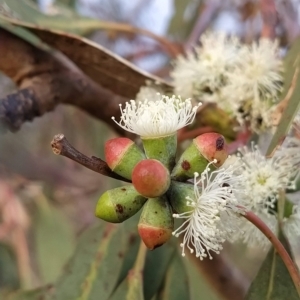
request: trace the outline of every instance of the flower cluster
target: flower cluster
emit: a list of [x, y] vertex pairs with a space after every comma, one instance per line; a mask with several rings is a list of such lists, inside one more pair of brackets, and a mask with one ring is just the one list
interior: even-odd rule
[[[195, 250], [196, 257], [200, 257], [201, 260], [208, 256], [212, 260], [211, 252], [219, 253], [222, 248], [222, 243], [229, 238], [234, 230], [232, 226], [234, 223], [236, 208], [238, 201], [236, 192], [240, 192], [237, 187], [241, 177], [234, 174], [238, 166], [231, 166], [227, 168], [223, 168], [210, 172], [209, 166], [215, 162], [211, 162], [202, 174], [195, 173], [194, 178], [194, 193], [193, 197], [188, 196], [186, 205], [191, 209], [179, 214], [173, 214], [174, 218], [185, 219], [184, 223], [176, 230], [172, 234], [178, 236], [184, 233], [182, 245], [182, 255], [185, 256], [185, 248], [189, 249], [192, 254]], [[227, 223], [231, 226], [224, 226], [226, 218], [231, 218], [231, 222]], [[225, 219], [223, 213], [227, 213]]]
[[282, 61], [279, 57], [277, 43], [263, 38], [258, 42], [254, 42], [250, 45], [243, 45], [234, 37], [228, 37], [223, 33], [210, 33], [202, 35], [200, 40], [201, 46], [195, 48], [194, 53], [188, 53], [186, 57], [181, 56], [175, 62], [175, 67], [171, 74], [174, 82], [176, 93], [188, 97], [194, 97], [207, 102], [214, 102], [231, 115], [237, 118], [240, 124], [249, 124], [252, 129], [257, 131], [266, 126], [270, 126], [269, 121], [269, 110], [273, 104], [277, 101], [282, 88], [282, 72], [283, 70]]
[[[243, 184], [244, 196], [239, 199], [239, 204], [254, 212], [257, 216], [261, 218], [268, 227], [275, 233], [277, 232], [278, 222], [278, 200], [281, 192], [295, 189], [295, 177], [297, 176], [300, 156], [300, 152], [295, 152], [291, 149], [287, 147], [282, 148], [277, 150], [272, 158], [266, 158], [260, 151], [258, 147], [252, 144], [251, 150], [244, 146], [237, 155], [241, 163], [241, 167], [238, 172], [243, 177]], [[251, 247], [259, 245], [266, 250], [270, 242], [254, 225], [240, 218], [238, 227], [242, 230], [231, 236], [231, 241], [242, 239], [247, 245]], [[296, 214], [287, 214], [286, 224], [290, 224], [286, 228], [292, 228], [296, 225], [293, 220], [297, 219]]]
[[[97, 204], [96, 213], [98, 217], [110, 222], [122, 222], [129, 218], [142, 209], [138, 227], [140, 237], [149, 249], [153, 249], [165, 243], [172, 235], [179, 236], [183, 233], [182, 250], [182, 256], [187, 248], [201, 259], [207, 256], [212, 259], [211, 252], [219, 253], [222, 248], [222, 244], [232, 230], [232, 223], [227, 222], [229, 216], [235, 217], [239, 177], [236, 173], [236, 164], [226, 168], [220, 168], [228, 156], [224, 137], [217, 133], [207, 133], [196, 137], [179, 158], [176, 163], [177, 141], [176, 131], [193, 122], [197, 109], [200, 104], [193, 106], [191, 100], [182, 100], [174, 96], [170, 97], [157, 94], [155, 98], [137, 102], [133, 100], [125, 104], [125, 108], [121, 110], [121, 118], [119, 122], [113, 120], [125, 130], [140, 135], [143, 144], [144, 152], [132, 141], [127, 138], [116, 138], [107, 141], [105, 147], [106, 161], [111, 170], [133, 183], [106, 192], [101, 196]], [[186, 220], [179, 228], [174, 231], [174, 218]], [[186, 182], [194, 178], [194, 185]]]
[[126, 103], [124, 109], [121, 108], [121, 120], [117, 123], [114, 117], [112, 118], [119, 126], [128, 131], [144, 137], [159, 137], [173, 134], [178, 130], [190, 124], [194, 118], [197, 110], [201, 103], [195, 106], [193, 106], [190, 99], [183, 101], [181, 99], [174, 96], [170, 97], [157, 93], [157, 98], [155, 101], [146, 99], [142, 102], [131, 101]]

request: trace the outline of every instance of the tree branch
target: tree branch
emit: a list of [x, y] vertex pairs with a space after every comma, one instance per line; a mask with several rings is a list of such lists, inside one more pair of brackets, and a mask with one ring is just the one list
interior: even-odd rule
[[55, 135], [51, 143], [52, 149], [55, 154], [64, 156], [82, 165], [87, 168], [105, 176], [124, 181], [131, 182], [130, 180], [126, 179], [119, 175], [113, 172], [108, 166], [106, 162], [99, 158], [92, 156], [91, 158], [86, 156], [74, 148], [68, 141], [63, 134]]
[[120, 113], [119, 104], [127, 101], [127, 98], [117, 95], [106, 89], [100, 86], [94, 82], [66, 59], [58, 56], [57, 54], [48, 52], [35, 47], [23, 40], [0, 28], [0, 70], [14, 81], [19, 86], [20, 90], [0, 100], [0, 123], [13, 131], [18, 130], [23, 123], [54, 109], [59, 104], [69, 104], [77, 106], [93, 116], [105, 122], [120, 134], [124, 135], [127, 133], [111, 120], [111, 116], [119, 117]]
[[261, 32], [261, 36], [266, 38], [273, 39], [277, 36], [275, 31], [278, 19], [277, 17], [277, 13], [275, 5], [274, 0], [260, 0], [260, 7], [263, 23], [263, 27]]

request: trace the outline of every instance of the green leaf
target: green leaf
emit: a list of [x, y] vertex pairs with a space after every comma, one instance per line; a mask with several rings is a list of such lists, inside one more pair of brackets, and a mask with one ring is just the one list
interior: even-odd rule
[[55, 7], [56, 13], [54, 14], [44, 14], [40, 12], [38, 8], [35, 4], [30, 1], [26, 0], [0, 0], [0, 16], [3, 20], [12, 21], [19, 21], [28, 22], [28, 23], [46, 27], [48, 28], [61, 30], [82, 35], [85, 35], [103, 27], [104, 22], [94, 19], [89, 18], [81, 17], [76, 14], [74, 10], [70, 9], [65, 6], [61, 5]]
[[128, 289], [128, 282], [127, 277], [126, 277], [117, 288], [113, 294], [109, 299], [110, 300], [124, 300], [126, 293], [127, 295]]
[[[37, 211], [33, 222], [36, 256], [38, 264], [38, 267], [43, 284], [54, 282], [60, 274], [64, 265], [72, 254], [75, 248], [75, 243], [74, 234], [71, 226], [65, 216], [57, 209], [50, 204], [46, 199], [41, 196], [38, 198], [37, 205]], [[53, 259], [48, 259], [50, 254]]]
[[[136, 227], [138, 215], [125, 223], [118, 225], [102, 222], [85, 232], [80, 239], [75, 253], [65, 268], [63, 273], [56, 284], [47, 286], [40, 289], [29, 291], [22, 291], [10, 294], [5, 296], [5, 300], [72, 300], [98, 300], [101, 294], [101, 300], [107, 300], [116, 287], [124, 264], [124, 259], [130, 252], [138, 239]], [[49, 251], [48, 258], [53, 255]], [[52, 256], [51, 260], [55, 259]]]
[[176, 250], [177, 244], [171, 241], [152, 251], [148, 251], [146, 258], [144, 274], [144, 292], [145, 300], [149, 300], [156, 294], [163, 283], [169, 264], [173, 255]]
[[40, 39], [38, 38], [33, 34], [29, 31], [21, 27], [15, 26], [6, 21], [5, 21], [0, 18], [0, 28], [2, 28], [8, 31], [26, 41], [38, 48], [45, 50], [47, 50], [46, 51], [50, 49], [46, 44], [41, 43]]
[[20, 282], [19, 282], [17, 265], [15, 256], [11, 248], [6, 245], [2, 243], [0, 243], [0, 288], [9, 288], [14, 289], [19, 288]]
[[[50, 300], [54, 290], [53, 291], [53, 286], [49, 285], [48, 286], [29, 291], [20, 291], [15, 293], [7, 294], [5, 295], [3, 299], [8, 300]], [[1, 297], [1, 293], [0, 295]]]
[[[246, 300], [281, 300], [285, 299], [292, 300], [299, 300], [299, 297], [295, 287], [287, 269], [284, 263], [281, 258], [276, 251], [272, 248], [269, 252], [260, 269], [256, 277], [252, 283], [247, 294]], [[285, 246], [287, 244], [284, 238], [282, 236], [280, 239]]]
[[175, 300], [190, 299], [189, 285], [189, 281], [185, 266], [183, 262], [183, 258], [176, 250], [167, 270], [165, 280], [164, 287], [161, 295], [159, 299], [164, 300], [168, 300], [170, 299]]
[[300, 38], [298, 38], [293, 44], [287, 55], [284, 60], [285, 77], [284, 80], [284, 89], [280, 101], [286, 98], [288, 94], [292, 92], [292, 94], [288, 100], [287, 105], [281, 117], [280, 121], [278, 125], [275, 133], [273, 136], [266, 154], [266, 156], [270, 156], [276, 147], [282, 143], [285, 137], [288, 132], [293, 120], [297, 113], [300, 107], [299, 95], [300, 93]]
[[45, 43], [63, 53], [72, 61], [88, 76], [103, 87], [108, 89], [119, 95], [129, 98], [135, 98], [141, 86], [144, 86], [146, 81], [158, 82], [163, 90], [171, 90], [172, 86], [166, 82], [159, 78], [140, 70], [127, 61], [94, 42], [76, 35], [68, 34], [62, 31], [56, 31], [26, 23], [20, 21], [10, 20], [11, 24], [22, 26], [25, 29], [30, 31]]
[[[174, 253], [177, 246], [173, 241], [171, 241], [156, 249], [151, 251], [148, 251], [145, 264], [143, 278], [144, 291], [143, 295], [135, 296], [138, 297], [133, 300], [139, 300], [143, 299], [148, 300], [152, 299], [155, 294], [159, 292], [159, 290], [163, 285], [164, 280], [169, 266]], [[117, 288], [109, 300], [124, 300], [128, 292], [128, 277], [126, 277]], [[182, 275], [179, 275], [179, 278], [182, 278]]]
[[133, 242], [136, 238], [136, 230], [137, 218], [135, 217], [122, 224], [118, 225], [109, 224], [103, 229], [103, 222], [97, 226], [84, 233], [73, 257], [68, 264], [64, 273], [55, 285], [56, 295], [53, 299], [60, 300], [72, 299], [76, 300], [91, 300], [98, 299], [101, 294], [101, 300], [105, 300], [109, 298], [112, 293], [116, 288], [124, 262], [124, 258], [131, 249]]

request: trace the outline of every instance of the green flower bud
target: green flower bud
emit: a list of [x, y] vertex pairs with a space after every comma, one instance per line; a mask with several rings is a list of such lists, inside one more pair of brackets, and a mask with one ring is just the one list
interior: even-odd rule
[[138, 226], [138, 231], [141, 238], [147, 247], [152, 250], [162, 245], [166, 242], [171, 238], [174, 226], [174, 223], [172, 215], [172, 211], [171, 207], [165, 196], [157, 198], [150, 198], [146, 203], [143, 208], [142, 212]]
[[154, 159], [156, 159], [160, 161], [170, 170], [174, 167], [177, 148], [177, 134], [173, 134], [168, 136], [162, 137], [158, 137], [154, 138], [150, 137], [141, 137], [147, 158]]
[[228, 156], [225, 141], [223, 136], [217, 133], [205, 133], [195, 138], [190, 146], [184, 151], [172, 172], [171, 177], [178, 181], [184, 181], [188, 179], [193, 178], [195, 172], [202, 173], [205, 169], [208, 163], [216, 160], [215, 167], [220, 167], [225, 161]]
[[187, 201], [189, 201], [185, 198], [190, 197], [188, 198], [192, 199], [195, 197], [194, 190], [194, 185], [192, 184], [184, 183], [180, 182], [172, 181], [169, 189], [167, 193], [168, 198], [171, 205], [174, 213], [178, 213], [179, 214], [190, 211], [191, 207], [187, 205]]
[[169, 171], [160, 161], [153, 159], [146, 159], [138, 163], [133, 170], [132, 175], [132, 182], [136, 190], [142, 195], [146, 197], [154, 198], [162, 195], [168, 190], [170, 183], [170, 175]]
[[105, 144], [105, 158], [107, 163], [111, 170], [123, 177], [127, 179], [131, 179], [132, 170], [139, 161], [145, 159], [145, 156], [141, 149], [136, 146], [133, 141], [127, 138], [120, 137], [122, 138], [116, 138], [108, 140]]
[[131, 217], [137, 213], [143, 206], [147, 199], [140, 195], [131, 184], [126, 186], [117, 188], [110, 190], [106, 191], [100, 198], [97, 203], [95, 215], [100, 218], [106, 221], [113, 223], [120, 223]]

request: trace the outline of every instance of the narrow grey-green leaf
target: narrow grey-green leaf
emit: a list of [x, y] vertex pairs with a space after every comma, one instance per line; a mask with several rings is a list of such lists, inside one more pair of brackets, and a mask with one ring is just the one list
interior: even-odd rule
[[[276, 251], [272, 248], [269, 252], [260, 269], [256, 277], [252, 283], [247, 294], [246, 300], [281, 300], [285, 299], [292, 300], [299, 300], [299, 297], [293, 282], [285, 265], [281, 258]], [[285, 246], [286, 242], [285, 239], [282, 236], [280, 239]]]
[[168, 267], [177, 245], [172, 241], [171, 241], [158, 248], [152, 251], [148, 251], [146, 259], [145, 267], [144, 272], [144, 294], [145, 300], [149, 300], [156, 294], [163, 283]]
[[288, 53], [284, 60], [285, 77], [284, 80], [284, 89], [280, 100], [288, 99], [285, 109], [282, 114], [281, 118], [274, 135], [273, 136], [266, 154], [267, 156], [271, 155], [274, 150], [277, 146], [281, 144], [289, 129], [293, 120], [299, 109], [300, 105], [300, 53], [300, 37], [294, 43]]
[[127, 277], [126, 277], [117, 288], [113, 294], [109, 299], [110, 300], [124, 300], [126, 293], [127, 295], [128, 287], [128, 282]]
[[37, 25], [42, 26], [49, 28], [61, 30], [78, 34], [85, 35], [103, 27], [103, 22], [99, 20], [83, 17], [76, 14], [74, 10], [61, 5], [56, 8], [56, 14], [44, 14], [40, 12], [37, 6], [30, 1], [26, 0], [19, 1], [21, 0], [0, 0], [0, 16], [3, 20], [12, 21], [22, 21]]
[[175, 300], [190, 299], [189, 285], [189, 281], [185, 266], [182, 260], [182, 256], [179, 255], [178, 251], [175, 251], [166, 274], [164, 286], [162, 294], [160, 298], [162, 300], [168, 300], [170, 299]]
[[8, 31], [24, 40], [28, 42], [36, 47], [40, 48], [44, 50], [49, 50], [50, 48], [45, 44], [41, 42], [39, 38], [38, 38], [33, 34], [29, 31], [21, 27], [12, 25], [12, 24], [0, 18], [0, 28], [2, 28]]
[[[49, 203], [48, 203], [47, 199], [41, 196], [37, 202], [37, 210], [33, 222], [36, 256], [41, 278], [44, 284], [47, 284], [55, 281], [61, 273], [62, 268], [73, 253], [75, 246], [74, 234], [71, 225], [63, 214]], [[54, 259], [48, 259], [50, 254]]]
[[55, 285], [55, 300], [91, 300], [98, 299], [101, 294], [101, 300], [105, 300], [109, 298], [112, 293], [116, 288], [124, 262], [124, 258], [130, 250], [134, 241], [137, 237], [136, 228], [137, 220], [136, 216], [121, 224], [115, 225], [99, 221], [99, 225], [86, 231], [81, 238], [75, 253], [65, 269], [64, 273]]
[[0, 288], [7, 288], [14, 289], [19, 288], [20, 282], [19, 282], [17, 265], [16, 258], [14, 254], [12, 249], [6, 245], [2, 243], [0, 243]]
[[[49, 285], [44, 287], [29, 291], [20, 291], [8, 294], [5, 295], [3, 299], [8, 300], [50, 300], [54, 290], [52, 285]], [[0, 295], [1, 297], [1, 293]]]
[[72, 61], [87, 75], [92, 78], [95, 82], [119, 95], [129, 98], [135, 98], [141, 86], [144, 86], [147, 80], [160, 83], [162, 89], [167, 90], [171, 90], [172, 86], [158, 77], [149, 74], [139, 69], [129, 62], [99, 45], [85, 38], [72, 34], [61, 31], [55, 31], [28, 23], [25, 22], [12, 20], [11, 23], [17, 26], [21, 26], [25, 29], [30, 31], [50, 46], [60, 51], [64, 54]]

